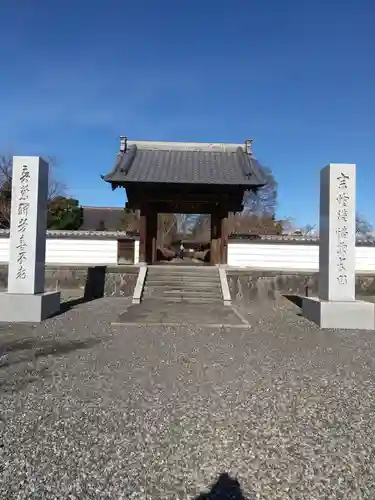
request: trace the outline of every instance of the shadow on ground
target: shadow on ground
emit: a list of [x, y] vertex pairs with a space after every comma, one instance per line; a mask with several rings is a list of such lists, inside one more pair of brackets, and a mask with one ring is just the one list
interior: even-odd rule
[[102, 341], [99, 339], [93, 339], [91, 338], [83, 340], [58, 342], [50, 340], [41, 341], [36, 338], [32, 339], [28, 338], [28, 339], [17, 340], [8, 342], [2, 342], [0, 343], [0, 369], [22, 362], [35, 360], [41, 357], [48, 356], [60, 356], [76, 350], [90, 348]]
[[53, 375], [48, 366], [38, 366], [34, 364], [39, 358], [50, 356], [59, 356], [82, 349], [89, 349], [102, 340], [89, 338], [85, 340], [57, 342], [58, 341], [43, 341], [28, 338], [14, 341], [2, 341], [0, 344], [0, 392], [16, 392], [25, 388], [28, 384], [49, 378]]
[[84, 293], [82, 297], [74, 298], [63, 302], [60, 306], [60, 310], [55, 314], [51, 317], [54, 317], [67, 312], [77, 306], [104, 297], [105, 288], [106, 266], [97, 266], [88, 268], [87, 278], [85, 284]]
[[240, 484], [237, 479], [232, 478], [226, 473], [222, 473], [216, 483], [212, 486], [210, 491], [207, 493], [202, 493], [195, 498], [195, 500], [250, 500], [255, 497], [247, 498], [245, 497], [240, 486]]
[[37, 369], [27, 368], [23, 371], [18, 372], [12, 377], [8, 376], [5, 380], [0, 378], [0, 392], [7, 393], [15, 393], [22, 390], [32, 383], [49, 378], [51, 374], [48, 367], [46, 366]]
[[302, 305], [303, 297], [299, 295], [289, 294], [284, 294], [283, 297], [291, 302], [295, 305], [300, 308], [302, 308]]

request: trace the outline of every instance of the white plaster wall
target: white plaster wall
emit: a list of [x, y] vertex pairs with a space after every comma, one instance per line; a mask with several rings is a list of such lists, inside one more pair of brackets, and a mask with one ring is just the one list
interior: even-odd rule
[[0, 238], [0, 262], [3, 263], [7, 263], [9, 259], [9, 239], [7, 238]]
[[95, 239], [91, 240], [85, 239], [47, 239], [46, 252], [46, 264], [84, 264], [88, 265], [107, 264], [117, 264], [117, 240], [101, 240]]
[[139, 262], [139, 240], [135, 240], [134, 253], [134, 264], [138, 264]]
[[[318, 245], [263, 243], [228, 243], [228, 265], [232, 267], [243, 267], [268, 270], [303, 271], [318, 272], [319, 249]], [[46, 246], [46, 264], [77, 264], [96, 265], [117, 264], [117, 240], [106, 239], [48, 238]], [[361, 247], [356, 247], [356, 271], [375, 273], [375, 247]], [[1, 237], [0, 242], [0, 262], [7, 263], [9, 258], [9, 238]], [[139, 241], [135, 241], [134, 258], [135, 263], [139, 263]]]
[[375, 247], [356, 247], [356, 272], [375, 272]]
[[[84, 264], [88, 265], [109, 264], [117, 264], [117, 240], [82, 239], [52, 238], [46, 240], [46, 264]], [[8, 262], [9, 258], [9, 238], [0, 238], [0, 262]]]
[[[318, 271], [319, 263], [319, 245], [304, 244], [277, 244], [271, 243], [267, 244], [255, 243], [228, 243], [228, 265], [232, 267], [245, 267], [257, 269], [272, 270], [301, 271], [310, 271], [314, 272]], [[356, 272], [375, 272], [375, 247], [361, 247], [356, 247]]]

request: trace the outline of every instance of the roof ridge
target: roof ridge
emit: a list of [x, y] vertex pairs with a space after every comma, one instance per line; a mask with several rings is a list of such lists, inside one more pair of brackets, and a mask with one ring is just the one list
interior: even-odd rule
[[154, 151], [152, 150], [175, 151], [197, 151], [201, 152], [205, 151], [220, 152], [236, 152], [237, 148], [242, 148], [245, 152], [245, 144], [235, 143], [215, 143], [197, 142], [193, 142], [153, 141], [131, 141], [127, 140], [127, 146], [136, 146], [140, 150], [147, 150]]

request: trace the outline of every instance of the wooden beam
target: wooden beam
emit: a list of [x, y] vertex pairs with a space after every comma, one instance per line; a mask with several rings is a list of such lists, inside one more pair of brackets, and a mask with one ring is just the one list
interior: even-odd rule
[[155, 212], [160, 213], [193, 213], [197, 214], [206, 213], [211, 213], [215, 209], [214, 205], [210, 204], [203, 204], [189, 203], [182, 201], [181, 202], [167, 203], [160, 202], [156, 203], [152, 203], [152, 208]]
[[212, 213], [219, 208], [222, 212], [229, 210], [234, 212], [242, 210], [243, 191], [237, 189], [234, 191], [224, 191], [219, 188], [214, 192], [189, 192], [187, 187], [183, 189], [178, 189], [175, 187], [172, 192], [172, 187], [166, 189], [165, 186], [151, 187], [149, 185], [140, 190], [140, 186], [127, 190], [128, 199], [127, 206], [133, 209], [138, 209], [144, 204], [144, 200], [147, 200], [147, 206], [160, 213]]

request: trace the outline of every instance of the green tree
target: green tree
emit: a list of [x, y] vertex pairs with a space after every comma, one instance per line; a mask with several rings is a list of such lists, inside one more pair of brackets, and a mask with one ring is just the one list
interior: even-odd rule
[[48, 202], [47, 225], [48, 229], [59, 230], [77, 230], [81, 227], [83, 220], [83, 209], [79, 205], [78, 200], [61, 196], [57, 196]]

